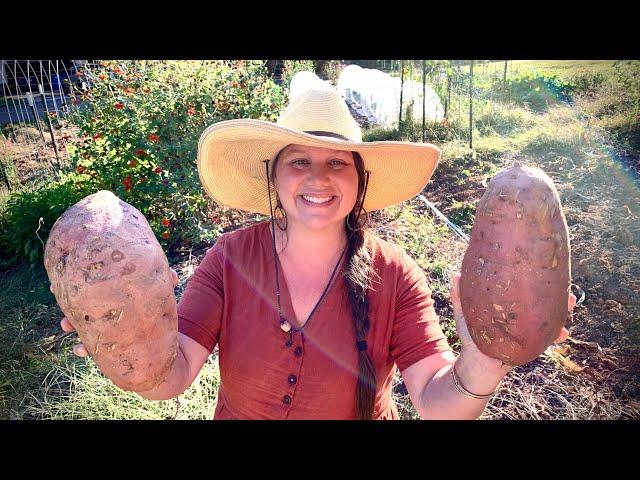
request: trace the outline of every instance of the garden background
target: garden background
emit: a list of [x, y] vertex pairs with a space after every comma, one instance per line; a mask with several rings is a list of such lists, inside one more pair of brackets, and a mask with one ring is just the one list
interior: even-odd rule
[[[41, 124], [16, 121], [4, 126], [0, 138], [0, 317], [0, 419], [66, 418], [212, 418], [219, 379], [215, 350], [194, 384], [176, 401], [151, 402], [117, 388], [98, 371], [92, 360], [76, 358], [71, 351], [77, 335], [63, 333], [58, 326], [62, 313], [54, 300], [42, 263], [43, 247], [53, 223], [67, 208], [91, 193], [106, 188], [143, 212], [181, 281], [176, 290], [178, 299], [205, 252], [220, 234], [264, 219], [217, 205], [207, 198], [199, 183], [195, 163], [198, 137], [210, 123], [233, 118], [252, 118], [274, 121], [286, 104], [289, 81], [298, 70], [312, 70], [334, 83], [345, 64], [354, 63], [430, 84], [446, 108], [442, 122], [414, 122], [411, 110], [405, 108], [396, 128], [364, 127], [364, 140], [405, 140], [435, 142], [443, 151], [442, 161], [423, 194], [466, 233], [470, 232], [476, 205], [492, 175], [516, 159], [543, 168], [557, 184], [571, 233], [574, 292], [581, 300], [568, 326], [572, 336], [565, 344], [550, 347], [539, 359], [511, 371], [481, 418], [541, 419], [640, 418], [639, 360], [640, 310], [638, 303], [640, 264], [640, 61], [357, 61], [283, 61], [278, 63], [263, 61], [96, 61], [72, 75], [81, 82], [69, 82], [69, 108], [62, 113], [52, 109]], [[377, 234], [402, 246], [423, 268], [429, 280], [442, 326], [455, 350], [459, 347], [451, 314], [448, 287], [451, 276], [458, 271], [466, 245], [445, 226], [419, 198], [373, 213], [371, 223]], [[417, 418], [399, 374], [392, 390], [403, 419]], [[42, 138], [37, 155], [25, 155], [35, 139]]]

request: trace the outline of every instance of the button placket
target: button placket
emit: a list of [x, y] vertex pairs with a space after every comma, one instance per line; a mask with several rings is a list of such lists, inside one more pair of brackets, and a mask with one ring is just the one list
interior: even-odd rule
[[[290, 347], [294, 344], [298, 344], [292, 351], [287, 347], [286, 353], [293, 356], [290, 361], [291, 363], [292, 369], [286, 379], [287, 385], [289, 388], [289, 393], [283, 397], [283, 404], [287, 406], [287, 407], [291, 405], [299, 380], [300, 372], [302, 364], [303, 346], [303, 332], [296, 332], [294, 335], [293, 341], [291, 345], [284, 345]], [[298, 337], [297, 333], [300, 334], [298, 339], [294, 337]]]

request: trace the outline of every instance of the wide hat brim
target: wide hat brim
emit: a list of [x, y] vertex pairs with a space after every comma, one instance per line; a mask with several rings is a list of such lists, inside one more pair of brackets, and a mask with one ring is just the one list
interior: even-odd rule
[[[207, 194], [220, 205], [266, 215], [270, 214], [265, 160], [269, 161], [270, 172], [276, 155], [289, 144], [295, 144], [359, 152], [370, 175], [364, 206], [365, 211], [374, 211], [408, 200], [422, 191], [431, 177], [441, 156], [440, 148], [428, 143], [414, 143], [393, 141], [371, 142], [353, 142], [330, 137], [318, 136], [290, 129], [274, 123], [259, 120], [237, 119], [216, 123], [207, 128], [201, 136], [198, 147], [197, 166], [200, 180]], [[272, 202], [275, 207], [275, 190], [271, 188]]]

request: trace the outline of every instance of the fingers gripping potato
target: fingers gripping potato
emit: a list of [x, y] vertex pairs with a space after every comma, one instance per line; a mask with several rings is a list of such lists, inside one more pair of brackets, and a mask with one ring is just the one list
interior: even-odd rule
[[558, 194], [550, 178], [541, 169], [517, 164], [494, 176], [478, 205], [469, 245], [463, 260], [460, 293], [463, 312], [474, 342], [483, 353], [513, 366], [527, 363], [539, 355], [560, 336], [567, 317], [567, 299], [570, 292], [570, 251], [568, 230]]
[[103, 373], [123, 390], [144, 391], [154, 388], [166, 377], [176, 356], [178, 347], [176, 302], [174, 292], [174, 279], [163, 251], [143, 215], [135, 208], [119, 199], [110, 191], [101, 191], [83, 199], [65, 212], [54, 224], [45, 247], [44, 263], [56, 299], [67, 319], [76, 330], [84, 346]]

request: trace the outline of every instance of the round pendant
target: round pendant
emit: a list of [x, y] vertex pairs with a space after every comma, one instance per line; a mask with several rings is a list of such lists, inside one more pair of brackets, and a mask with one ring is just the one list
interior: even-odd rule
[[292, 327], [290, 323], [288, 321], [284, 320], [282, 320], [280, 324], [280, 328], [285, 332], [289, 332], [290, 331]]

